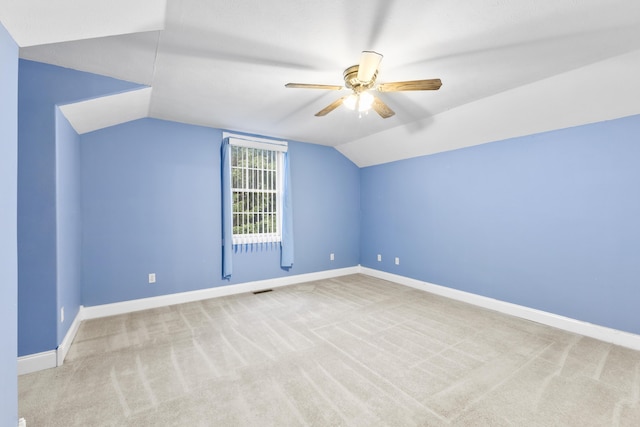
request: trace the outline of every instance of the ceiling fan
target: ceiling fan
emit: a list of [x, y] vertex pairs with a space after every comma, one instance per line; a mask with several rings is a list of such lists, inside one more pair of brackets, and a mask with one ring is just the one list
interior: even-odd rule
[[[315, 114], [315, 116], [324, 116], [344, 104], [347, 108], [364, 112], [372, 108], [383, 118], [388, 118], [394, 115], [394, 111], [381, 100], [368, 91], [373, 90], [384, 92], [412, 91], [423, 90], [438, 90], [442, 84], [441, 79], [431, 79], [383, 83], [376, 85], [376, 80], [378, 73], [378, 68], [383, 56], [375, 51], [362, 51], [359, 64], [351, 66], [344, 70], [343, 75], [345, 83], [345, 87], [353, 91], [350, 95], [343, 96]], [[300, 88], [334, 90], [342, 90], [342, 86], [334, 85], [293, 83], [286, 83], [285, 88]]]

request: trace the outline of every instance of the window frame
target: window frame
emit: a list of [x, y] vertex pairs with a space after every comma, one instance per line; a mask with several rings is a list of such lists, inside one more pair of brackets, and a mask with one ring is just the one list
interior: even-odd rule
[[[284, 175], [284, 158], [283, 153], [288, 150], [286, 141], [269, 140], [256, 138], [229, 136], [229, 143], [231, 152], [229, 157], [231, 177], [229, 183], [232, 203], [231, 208], [232, 240], [234, 245], [240, 245], [282, 242]], [[234, 157], [239, 148], [242, 152], [253, 149], [267, 151], [275, 153], [276, 163], [275, 190], [250, 188], [234, 188], [233, 170], [239, 168], [234, 163]], [[240, 192], [258, 194], [272, 194], [275, 191], [275, 212], [266, 213], [276, 215], [276, 232], [248, 233], [235, 233], [237, 215], [250, 215], [250, 211], [236, 211], [235, 195]], [[247, 171], [247, 175], [251, 171], [258, 171], [246, 164], [242, 169]], [[265, 172], [264, 168], [258, 170]], [[243, 222], [244, 225], [250, 222]]]

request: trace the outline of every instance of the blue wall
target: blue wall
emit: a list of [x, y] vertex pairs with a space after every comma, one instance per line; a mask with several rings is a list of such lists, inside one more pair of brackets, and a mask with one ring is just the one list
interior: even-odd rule
[[58, 320], [56, 250], [56, 191], [55, 104], [62, 104], [140, 87], [134, 84], [96, 75], [25, 60], [19, 60], [18, 117], [18, 268], [19, 275], [18, 298], [18, 351], [20, 356], [55, 349], [59, 343], [57, 326]]
[[[639, 155], [640, 116], [513, 139], [359, 170], [333, 148], [290, 141], [296, 257], [294, 267], [287, 272], [279, 267], [279, 249], [270, 247], [234, 253], [234, 274], [230, 281], [221, 280], [220, 227], [220, 130], [150, 119], [141, 120], [78, 136], [63, 117], [55, 115], [56, 104], [137, 87], [129, 83], [28, 61], [20, 61], [18, 177], [19, 351], [23, 355], [56, 348], [81, 304], [88, 306], [353, 266], [358, 264], [639, 334], [640, 326], [634, 317], [640, 289], [633, 284], [640, 270], [636, 262], [640, 253], [640, 201], [634, 188], [640, 178]], [[148, 284], [147, 274], [156, 273], [158, 283]], [[65, 323], [59, 323], [59, 308], [65, 306]], [[392, 264], [397, 255], [401, 265]]]
[[17, 285], [18, 281], [17, 274], [18, 267], [17, 252], [17, 133], [18, 47], [0, 23], [0, 207], [0, 338], [3, 342], [0, 346], [0, 426], [17, 426], [18, 405], [17, 400]]
[[[289, 146], [292, 162], [296, 259], [293, 269], [286, 271], [279, 268], [279, 250], [272, 248], [234, 254], [234, 275], [231, 281], [221, 280], [220, 229], [220, 130], [149, 119], [134, 122], [78, 136], [56, 107], [61, 104], [135, 88], [140, 86], [100, 76], [29, 61], [20, 61], [19, 85], [18, 246], [19, 289], [18, 352], [23, 355], [55, 349], [64, 337], [81, 303], [87, 306], [237, 283], [353, 266], [358, 263], [359, 169], [332, 148], [293, 142]], [[147, 284], [147, 273], [157, 273], [157, 284]], [[60, 307], [65, 307], [65, 322], [60, 322]], [[329, 261], [330, 252], [336, 253], [336, 261]]]
[[[219, 130], [151, 119], [145, 119], [81, 135], [81, 162], [83, 237], [83, 261], [82, 268], [83, 304], [88, 306], [251, 281], [353, 266], [358, 264], [359, 169], [333, 148], [293, 142], [288, 143], [292, 166], [294, 226], [296, 253], [294, 267], [287, 272], [279, 267], [279, 249], [265, 248], [251, 252], [240, 251], [234, 254], [234, 273], [230, 282], [221, 279], [220, 150], [222, 134]], [[157, 283], [148, 284], [148, 273], [157, 273]], [[329, 261], [329, 252], [337, 254], [334, 262]]]
[[[640, 198], [637, 193], [640, 180], [640, 115], [621, 119], [498, 142], [363, 169], [361, 175], [361, 206], [363, 211], [360, 249], [361, 265], [634, 333], [640, 333], [638, 314], [640, 263]], [[383, 262], [376, 262], [376, 253], [383, 254]], [[392, 264], [395, 256], [400, 257], [400, 265]]]
[[[57, 342], [61, 343], [79, 310], [81, 303], [81, 226], [80, 203], [80, 137], [57, 106], [55, 110], [56, 152], [56, 254], [57, 311], [58, 317], [57, 326]], [[64, 308], [64, 322], [60, 316], [61, 308]]]

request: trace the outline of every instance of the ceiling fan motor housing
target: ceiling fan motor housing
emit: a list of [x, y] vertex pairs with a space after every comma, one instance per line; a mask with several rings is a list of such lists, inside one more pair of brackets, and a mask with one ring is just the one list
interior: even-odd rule
[[377, 74], [377, 69], [374, 73], [370, 81], [365, 82], [358, 80], [357, 76], [358, 76], [359, 65], [354, 65], [344, 70], [343, 75], [346, 87], [351, 89], [358, 93], [371, 89], [374, 85], [376, 80]]

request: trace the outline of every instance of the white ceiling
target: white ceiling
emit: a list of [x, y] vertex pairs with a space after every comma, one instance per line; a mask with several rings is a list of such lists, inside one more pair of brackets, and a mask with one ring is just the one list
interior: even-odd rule
[[[640, 84], [635, 76], [640, 75], [640, 3], [636, 0], [429, 0], [255, 0], [251, 1], [227, 0], [111, 0], [107, 3], [83, 0], [1, 0], [0, 18], [20, 47], [20, 57], [150, 85], [151, 92], [135, 98], [148, 100], [148, 116], [157, 118], [334, 146], [361, 167], [510, 137], [640, 113]], [[384, 120], [372, 112], [359, 119], [358, 114], [341, 107], [321, 119], [313, 115], [340, 96], [340, 92], [284, 88], [286, 82], [342, 84], [342, 70], [358, 62], [361, 50], [374, 50], [384, 55], [377, 81], [383, 82], [441, 77], [444, 86], [438, 91], [379, 94], [397, 114]], [[109, 108], [117, 117], [108, 124], [126, 120], [119, 108]]]
[[129, 121], [148, 117], [148, 111], [152, 92], [152, 88], [147, 87], [141, 89], [128, 91], [98, 98], [81, 101], [60, 106], [60, 109], [67, 118], [76, 131], [81, 134], [127, 122]]

